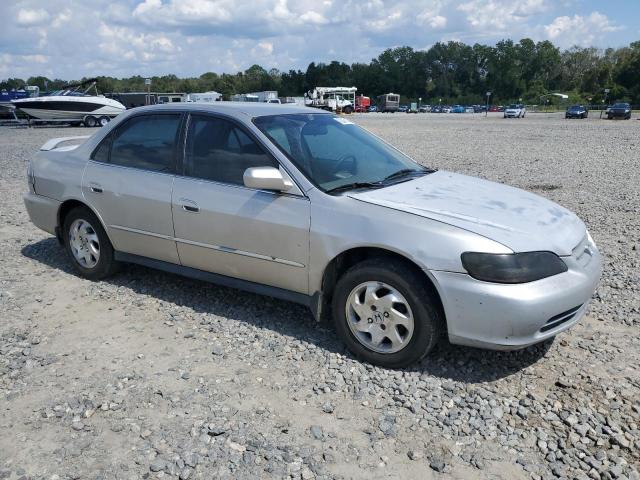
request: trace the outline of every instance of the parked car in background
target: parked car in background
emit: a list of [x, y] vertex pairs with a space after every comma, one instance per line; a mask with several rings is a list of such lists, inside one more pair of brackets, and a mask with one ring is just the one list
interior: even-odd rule
[[526, 113], [526, 109], [524, 105], [518, 104], [512, 104], [504, 110], [504, 118], [524, 118]]
[[502, 106], [493, 105], [489, 107], [489, 112], [502, 112], [504, 111], [504, 107]]
[[429, 105], [421, 105], [419, 108], [419, 112], [422, 113], [427, 113], [431, 111], [431, 106]]
[[368, 112], [377, 112], [378, 110], [376, 105], [370, 105], [367, 109]]
[[474, 107], [465, 107], [465, 113], [475, 113], [475, 111]]
[[569, 119], [570, 118], [581, 118], [583, 119], [588, 117], [589, 110], [583, 105], [574, 105], [570, 106], [566, 109], [565, 118]]
[[487, 111], [487, 109], [486, 105], [474, 105], [473, 107], [474, 113], [482, 113]]
[[406, 113], [416, 113], [416, 115], [419, 111], [417, 102], [411, 102], [408, 106]]
[[497, 349], [516, 349], [547, 340], [576, 323], [583, 314], [600, 278], [602, 259], [583, 222], [576, 215], [545, 198], [508, 186], [459, 174], [426, 168], [345, 118], [307, 107], [219, 102], [208, 104], [172, 104], [137, 108], [122, 114], [80, 145], [69, 145], [70, 138], [49, 140], [28, 164], [25, 204], [33, 224], [59, 237], [77, 274], [93, 281], [116, 273], [120, 261], [134, 263], [308, 305], [316, 319], [332, 317], [337, 334], [358, 358], [384, 367], [404, 367], [422, 359], [446, 333], [452, 343]]
[[460, 105], [454, 105], [451, 109], [451, 113], [465, 113], [465, 107]]
[[403, 112], [403, 113], [408, 111], [409, 109], [409, 105], [403, 104], [401, 104], [398, 109], [399, 112]]
[[618, 118], [623, 119], [631, 119], [631, 107], [629, 103], [616, 103], [609, 108], [607, 112], [607, 119], [614, 119]]
[[435, 105], [431, 107], [430, 112], [431, 113], [443, 113], [443, 109], [442, 106], [439, 105]]
[[442, 109], [442, 113], [452, 113], [452, 107], [450, 106], [443, 106]]

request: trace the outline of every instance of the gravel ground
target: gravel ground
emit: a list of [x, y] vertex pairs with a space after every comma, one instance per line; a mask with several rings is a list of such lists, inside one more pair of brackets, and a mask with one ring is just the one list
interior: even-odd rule
[[478, 115], [353, 115], [355, 120], [426, 164], [507, 183], [544, 195], [580, 214], [606, 258], [604, 276], [586, 317], [577, 326], [548, 343], [517, 352], [497, 353], [443, 344], [419, 365], [399, 372], [364, 365], [350, 357], [326, 325], [317, 325], [303, 307], [132, 266], [108, 281], [91, 283], [74, 275], [57, 241], [30, 224], [22, 202], [27, 158], [49, 138], [87, 133], [86, 129], [44, 128], [28, 129], [0, 128], [0, 479], [298, 478], [615, 479], [640, 479], [640, 347], [636, 338], [640, 322], [640, 165], [638, 161], [640, 121], [565, 120], [558, 116], [538, 114], [512, 120]]

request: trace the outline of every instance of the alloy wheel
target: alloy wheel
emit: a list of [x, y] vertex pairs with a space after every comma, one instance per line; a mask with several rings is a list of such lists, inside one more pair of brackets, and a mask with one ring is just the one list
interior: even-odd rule
[[89, 269], [94, 268], [98, 263], [100, 256], [100, 244], [98, 234], [89, 222], [83, 219], [76, 219], [71, 225], [69, 231], [69, 242], [70, 248], [75, 260], [83, 267]]

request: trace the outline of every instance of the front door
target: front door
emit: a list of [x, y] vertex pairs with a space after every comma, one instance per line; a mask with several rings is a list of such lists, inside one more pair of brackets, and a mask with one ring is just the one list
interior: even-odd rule
[[86, 201], [101, 217], [115, 250], [179, 264], [173, 233], [171, 205], [171, 193], [175, 176], [175, 163], [181, 114], [158, 114], [134, 116], [115, 131], [99, 145], [84, 171], [82, 189]]
[[269, 154], [240, 126], [228, 120], [208, 115], [191, 115], [188, 128], [184, 161], [184, 176], [176, 176], [173, 187], [172, 205], [176, 241], [181, 263], [186, 266], [303, 293], [308, 293], [308, 272], [310, 209], [308, 198], [302, 195], [286, 194], [251, 189], [244, 186], [242, 175], [247, 168], [262, 166], [279, 167], [278, 162]]

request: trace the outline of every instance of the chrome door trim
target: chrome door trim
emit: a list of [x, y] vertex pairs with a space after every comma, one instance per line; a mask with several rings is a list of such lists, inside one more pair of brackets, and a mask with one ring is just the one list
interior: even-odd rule
[[199, 242], [186, 239], [175, 238], [175, 241], [181, 243], [228, 253], [269, 261], [299, 268], [304, 268], [305, 265], [294, 261], [266, 255], [250, 252], [240, 250], [229, 247], [204, 243]]
[[304, 264], [290, 260], [280, 258], [267, 255], [239, 250], [229, 247], [204, 243], [174, 237], [118, 225], [111, 225], [108, 227], [136, 234], [146, 235], [167, 240], [174, 241], [181, 243], [233, 254], [264, 260], [299, 268], [306, 268]]
[[171, 236], [156, 233], [132, 228], [118, 225], [109, 225], [109, 227], [118, 230], [126, 231], [127, 232], [139, 234], [146, 235], [167, 240], [175, 240], [175, 238]]
[[147, 174], [160, 175], [176, 177], [176, 172], [164, 172], [145, 169], [141, 168], [131, 167], [104, 162], [97, 161], [93, 159], [89, 159], [87, 162], [95, 165], [113, 168], [120, 169], [137, 171], [138, 172], [144, 172]]
[[[243, 185], [221, 182], [213, 180], [177, 174], [175, 178], [179, 178], [196, 182], [201, 182], [217, 186], [235, 188], [245, 190], [251, 192], [268, 194], [273, 196], [300, 199], [309, 201], [309, 197], [300, 189], [302, 194], [282, 192], [277, 192], [269, 190], [258, 189], [247, 187]], [[291, 175], [288, 176], [292, 179]]]

